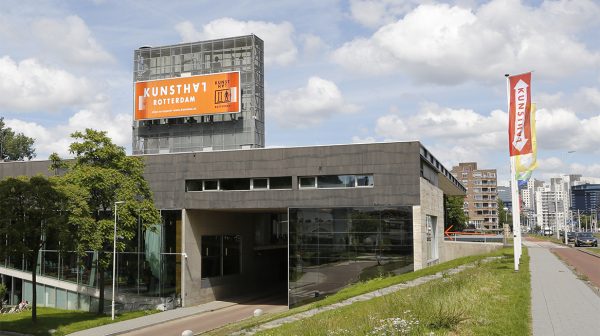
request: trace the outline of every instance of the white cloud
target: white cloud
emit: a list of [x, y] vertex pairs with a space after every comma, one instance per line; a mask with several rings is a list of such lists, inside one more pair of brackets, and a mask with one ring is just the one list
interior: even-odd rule
[[202, 40], [206, 40], [253, 34], [264, 40], [265, 52], [265, 64], [286, 65], [291, 63], [296, 59], [298, 52], [297, 48], [293, 41], [294, 31], [293, 25], [288, 22], [276, 23], [261, 21], [240, 21], [230, 18], [221, 18], [211, 21], [203, 26], [201, 31], [197, 31], [192, 22], [186, 21], [179, 23], [175, 27], [184, 42], [192, 42]]
[[268, 97], [266, 111], [268, 111], [269, 117], [273, 117], [278, 124], [288, 127], [296, 127], [300, 128], [317, 125], [326, 119], [331, 117], [335, 114], [342, 113], [352, 113], [358, 110], [357, 106], [345, 102], [341, 92], [334, 82], [317, 77], [310, 77], [306, 86], [293, 90], [285, 90], [278, 93], [271, 97]]
[[406, 13], [415, 7], [416, 2], [424, 3], [423, 1], [413, 0], [408, 1], [384, 0], [350, 0], [350, 13], [353, 19], [364, 26], [371, 28], [376, 28], [394, 21], [397, 17]]
[[44, 45], [44, 51], [56, 54], [68, 62], [74, 63], [95, 64], [105, 62], [113, 62], [114, 58], [94, 39], [90, 30], [84, 21], [79, 16], [69, 16], [64, 19], [53, 19], [45, 18], [34, 21], [31, 27], [33, 35]]
[[90, 128], [105, 131], [115, 144], [128, 148], [131, 141], [131, 128], [132, 118], [130, 114], [120, 114], [114, 115], [105, 111], [80, 110], [68, 119], [66, 124], [60, 125], [53, 127], [46, 127], [34, 122], [28, 122], [17, 119], [9, 119], [5, 120], [7, 126], [12, 128], [13, 130], [24, 134], [35, 139], [34, 146], [38, 159], [47, 159], [52, 152], [57, 152], [62, 158], [71, 157], [68, 147], [74, 141], [69, 135], [76, 131], [82, 131], [86, 128]]
[[352, 139], [352, 143], [372, 143], [376, 142], [376, 139], [373, 137], [369, 137], [371, 136], [365, 137], [353, 136]]
[[571, 75], [575, 72], [598, 64], [600, 57], [597, 50], [590, 50], [576, 38], [576, 33], [594, 24], [593, 17], [600, 15], [600, 6], [590, 0], [574, 2], [566, 0], [554, 2], [545, 2], [538, 8], [527, 7], [519, 1], [493, 0], [473, 10], [467, 8], [442, 4], [421, 5], [408, 13], [400, 20], [383, 26], [369, 38], [358, 38], [346, 43], [332, 53], [333, 61], [351, 70], [373, 75], [389, 74], [395, 72], [406, 72], [416, 81], [446, 84], [455, 84], [471, 80], [489, 81], [500, 78], [505, 73], [514, 73], [536, 70], [536, 76], [544, 78], [555, 78]]
[[538, 138], [538, 148], [554, 150], [559, 149], [568, 150], [572, 150], [595, 153], [600, 152], [600, 121], [600, 115], [596, 115], [589, 118], [579, 118], [574, 111], [563, 108], [557, 108], [555, 109], [540, 109], [537, 113], [536, 122]]
[[[388, 140], [420, 140], [427, 139], [437, 143], [446, 143], [471, 149], [476, 152], [482, 152], [487, 150], [500, 151], [507, 151], [508, 144], [507, 133], [508, 114], [504, 111], [496, 110], [485, 116], [469, 109], [455, 109], [444, 107], [431, 103], [425, 103], [417, 113], [409, 117], [403, 117], [398, 113], [393, 113], [382, 116], [377, 119], [375, 129], [375, 135]], [[539, 150], [574, 150], [584, 152], [600, 152], [600, 115], [596, 115], [589, 118], [579, 118], [574, 111], [563, 108], [554, 109], [539, 109], [536, 114], [537, 144]]]
[[303, 50], [305, 55], [312, 56], [319, 56], [323, 54], [325, 50], [329, 48], [325, 42], [318, 36], [310, 34], [302, 36], [303, 44]]
[[92, 102], [96, 99], [92, 85], [86, 78], [78, 78], [67, 72], [59, 69], [44, 66], [34, 59], [26, 59], [17, 63], [8, 56], [3, 56], [0, 60], [0, 110], [13, 112], [26, 111], [41, 111], [56, 110], [62, 107]]
[[435, 139], [444, 142], [462, 143], [466, 145], [489, 148], [497, 148], [506, 136], [506, 127], [508, 120], [507, 114], [499, 110], [494, 110], [487, 117], [468, 109], [454, 109], [440, 106], [433, 103], [425, 103], [417, 114], [410, 117], [405, 118], [397, 114], [388, 114], [377, 119], [375, 130], [376, 134], [387, 139], [400, 140], [419, 140], [423, 138]]

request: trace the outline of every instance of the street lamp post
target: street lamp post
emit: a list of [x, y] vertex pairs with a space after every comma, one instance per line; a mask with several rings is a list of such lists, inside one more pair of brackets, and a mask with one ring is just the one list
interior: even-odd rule
[[114, 222], [113, 257], [113, 263], [112, 286], [112, 302], [111, 315], [111, 319], [114, 320], [115, 316], [115, 295], [116, 273], [116, 254], [117, 232], [117, 205], [125, 203], [124, 201], [116, 201], [114, 204]]

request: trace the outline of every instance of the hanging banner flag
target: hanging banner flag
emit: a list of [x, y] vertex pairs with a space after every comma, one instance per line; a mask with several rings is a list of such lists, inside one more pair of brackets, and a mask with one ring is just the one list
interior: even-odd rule
[[509, 148], [510, 156], [528, 154], [532, 152], [532, 140], [530, 120], [531, 104], [531, 72], [509, 77], [509, 93], [510, 97], [509, 102]]
[[531, 176], [532, 171], [538, 166], [537, 159], [537, 153], [536, 124], [536, 104], [531, 104], [530, 122], [531, 128], [530, 128], [532, 151], [528, 154], [516, 155], [515, 166], [516, 164], [516, 180], [521, 181], [527, 181]]

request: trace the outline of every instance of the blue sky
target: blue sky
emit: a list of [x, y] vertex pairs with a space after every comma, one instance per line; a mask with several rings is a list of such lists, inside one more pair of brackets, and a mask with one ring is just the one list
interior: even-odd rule
[[301, 146], [359, 142], [421, 140], [449, 169], [458, 162], [475, 161], [483, 168], [497, 168], [501, 185], [508, 182], [508, 154], [505, 73], [533, 72], [532, 96], [538, 107], [538, 142], [540, 167], [533, 175], [541, 180], [562, 173], [576, 173], [600, 178], [600, 113], [600, 2], [590, 0], [526, 1], [511, 0], [473, 1], [362, 0], [346, 1], [311, 0], [297, 1], [109, 1], [10, 0], [0, 2], [0, 114], [10, 127], [36, 139], [37, 159], [46, 159], [53, 150], [68, 157], [69, 133], [88, 127], [105, 130], [119, 144], [130, 150], [132, 110], [132, 68], [133, 50], [143, 45], [162, 45], [254, 33], [265, 41], [266, 137], [267, 146]]

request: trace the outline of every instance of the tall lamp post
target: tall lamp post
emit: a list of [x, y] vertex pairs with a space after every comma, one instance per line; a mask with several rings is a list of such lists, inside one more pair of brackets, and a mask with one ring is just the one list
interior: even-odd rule
[[116, 273], [116, 254], [117, 232], [117, 208], [118, 204], [122, 204], [126, 202], [122, 201], [116, 201], [114, 204], [114, 228], [113, 251], [113, 263], [112, 286], [112, 302], [111, 315], [111, 319], [114, 320], [115, 316], [115, 295]]
[[[570, 200], [570, 179], [569, 177], [569, 182], [566, 191], [563, 191], [563, 210], [564, 210], [566, 204], [564, 204], [565, 200]], [[567, 228], [567, 223], [566, 214], [563, 214], [564, 232], [564, 241], [565, 245], [568, 245]], [[567, 154], [571, 154], [576, 152], [575, 150], [571, 150], [567, 152]], [[572, 204], [568, 204], [566, 209], [569, 209], [571, 205]], [[563, 186], [564, 188], [564, 182], [563, 184], [562, 182]], [[569, 195], [569, 197], [566, 196]]]

